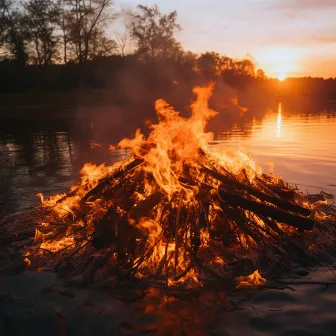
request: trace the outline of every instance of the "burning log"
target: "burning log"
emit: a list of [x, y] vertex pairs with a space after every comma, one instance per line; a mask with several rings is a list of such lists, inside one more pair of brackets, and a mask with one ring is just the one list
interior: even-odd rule
[[94, 196], [100, 195], [102, 190], [106, 188], [113, 183], [113, 180], [117, 180], [121, 179], [129, 174], [135, 168], [143, 162], [143, 160], [141, 159], [137, 159], [133, 160], [124, 167], [122, 167], [116, 171], [100, 180], [96, 187], [92, 188], [89, 192], [87, 192], [83, 198], [83, 202], [89, 200], [91, 196], [96, 195]]
[[[322, 255], [326, 249], [336, 251], [334, 244], [336, 233], [335, 210], [325, 204], [313, 202], [282, 181], [261, 173], [253, 161], [246, 154], [239, 152], [236, 160], [228, 159], [225, 153], [211, 153], [206, 147], [212, 135], [204, 132], [206, 121], [216, 113], [206, 106], [211, 93], [211, 87], [194, 89], [198, 99], [192, 104], [192, 116], [188, 119], [182, 118], [164, 100], [158, 100], [155, 105], [160, 121], [157, 125], [152, 125], [152, 131], [146, 140], [138, 130], [134, 139], [123, 139], [118, 147], [129, 147], [132, 152], [130, 160], [110, 166], [85, 165], [82, 170], [81, 182], [73, 187], [68, 195], [59, 195], [46, 199], [41, 195], [42, 207], [36, 207], [29, 216], [24, 216], [13, 223], [7, 221], [0, 229], [0, 245], [16, 242], [21, 239], [32, 238], [27, 242], [24, 258], [29, 260], [31, 268], [38, 268], [47, 263], [59, 271], [64, 264], [68, 265], [66, 274], [82, 273], [87, 281], [101, 281], [112, 276], [118, 279], [130, 278], [166, 286], [178, 285], [198, 286], [207, 281], [232, 277], [240, 267], [245, 272], [252, 272], [251, 267], [267, 270], [284, 268], [292, 262], [304, 264], [316, 255]], [[38, 239], [33, 239], [35, 231], [41, 232]]]
[[[291, 203], [281, 198], [272, 196], [262, 192], [255, 187], [249, 185], [245, 183], [245, 184], [238, 181], [228, 175], [223, 175], [219, 173], [208, 168], [204, 167], [205, 172], [209, 174], [217, 179], [223, 183], [222, 189], [223, 187], [225, 190], [225, 186], [229, 186], [234, 188], [240, 192], [245, 192], [246, 194], [254, 196], [264, 202], [270, 203], [280, 208], [294, 212], [305, 216], [309, 216], [312, 211], [308, 209], [294, 203]], [[289, 189], [288, 192], [292, 192]]]
[[274, 219], [281, 223], [285, 223], [293, 226], [301, 230], [310, 230], [315, 226], [315, 221], [309, 218], [287, 212], [270, 205], [264, 204], [258, 202], [252, 201], [239, 195], [219, 190], [219, 196], [223, 201], [235, 206], [241, 207], [245, 209], [253, 212], [259, 215]]
[[158, 205], [158, 203], [162, 200], [163, 196], [164, 196], [162, 192], [158, 191], [157, 191], [148, 196], [147, 198], [141, 201], [134, 207], [129, 211], [129, 215], [131, 219], [135, 221], [139, 221], [142, 218], [147, 216], [149, 211], [151, 211], [154, 207]]

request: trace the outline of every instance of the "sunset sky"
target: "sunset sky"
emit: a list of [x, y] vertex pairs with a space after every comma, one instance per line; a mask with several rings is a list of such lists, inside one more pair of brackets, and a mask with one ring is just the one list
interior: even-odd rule
[[116, 0], [115, 5], [118, 9], [135, 9], [138, 3], [150, 5], [158, 4], [164, 13], [177, 9], [178, 15], [178, 21], [183, 30], [177, 34], [177, 38], [183, 45], [185, 49], [195, 52], [214, 51], [236, 58], [240, 58], [248, 56], [253, 57], [258, 66], [264, 69], [267, 75], [272, 77], [293, 76], [309, 76], [336, 77], [336, 0], [194, 0]]

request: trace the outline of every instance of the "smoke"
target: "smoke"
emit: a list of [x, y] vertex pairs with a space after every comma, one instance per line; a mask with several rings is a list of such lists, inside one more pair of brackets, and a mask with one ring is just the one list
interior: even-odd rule
[[[161, 98], [169, 102], [181, 116], [187, 117], [191, 116], [190, 102], [194, 100], [193, 88], [200, 85], [204, 86], [210, 83], [203, 80], [181, 76], [174, 66], [157, 64], [153, 66], [133, 67], [126, 66], [119, 69], [117, 73], [110, 74], [111, 78], [106, 74], [109, 81], [106, 89], [83, 92], [78, 93], [78, 103], [75, 114], [74, 123], [80, 141], [88, 142], [88, 146], [82, 150], [86, 153], [85, 159], [96, 161], [95, 156], [100, 161], [108, 160], [105, 155], [109, 155], [109, 145], [118, 143], [122, 138], [133, 138], [136, 129], [140, 129], [143, 134], [148, 135], [150, 125], [157, 121], [154, 105], [155, 101]], [[208, 123], [207, 130], [216, 133], [232, 125], [244, 117], [249, 110], [240, 101], [241, 92], [234, 88], [221, 82], [217, 82], [214, 86], [213, 95], [210, 100], [209, 108], [220, 113]]]

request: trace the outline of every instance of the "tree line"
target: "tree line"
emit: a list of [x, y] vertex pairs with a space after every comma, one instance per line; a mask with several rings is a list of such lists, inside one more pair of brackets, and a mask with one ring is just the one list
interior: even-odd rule
[[[162, 13], [157, 5], [151, 6], [139, 5], [136, 10], [118, 13], [114, 9], [112, 0], [27, 0], [22, 3], [12, 0], [0, 0], [0, 78], [6, 78], [6, 81], [0, 81], [0, 92], [36, 90], [71, 90], [85, 87], [92, 88], [112, 88], [118, 86], [121, 78], [129, 78], [147, 82], [154, 87], [174, 82], [187, 82], [197, 84], [212, 81], [222, 82], [239, 89], [243, 89], [252, 85], [257, 86], [267, 92], [278, 92], [281, 87], [279, 81], [268, 79], [262, 69], [258, 69], [252, 59], [236, 59], [211, 51], [200, 54], [186, 51], [176, 38], [176, 33], [182, 29], [177, 20], [177, 12]], [[334, 79], [327, 81], [305, 81], [306, 85], [299, 85], [306, 89], [310, 87], [330, 97], [336, 97], [336, 83]], [[113, 22], [118, 19], [124, 21], [124, 34], [113, 32]]]
[[23, 67], [28, 64], [37, 65], [48, 65], [72, 61], [83, 63], [97, 56], [111, 55], [116, 43], [107, 37], [105, 31], [106, 27], [116, 16], [110, 12], [111, 0], [63, 0], [59, 2], [52, 0], [30, 0], [21, 4], [11, 0], [0, 0], [0, 40], [1, 58], [12, 62], [18, 67]]
[[[185, 52], [175, 37], [175, 33], [182, 29], [177, 22], [177, 11], [163, 15], [157, 5], [151, 6], [139, 5], [136, 11], [124, 13], [125, 23], [125, 33], [113, 36], [112, 32], [108, 34], [110, 24], [119, 17], [120, 13], [113, 12], [112, 0], [63, 0], [59, 2], [52, 0], [29, 0], [25, 3], [19, 4], [12, 0], [0, 0], [0, 50], [1, 60], [10, 61], [18, 67], [23, 67], [27, 65], [45, 65], [75, 63], [82, 64], [99, 57], [106, 57], [118, 55], [123, 58], [128, 54], [134, 55], [140, 63], [151, 63], [162, 60], [178, 60], [182, 62], [188, 62], [199, 68], [194, 70], [203, 71], [206, 76], [218, 75], [221, 71], [234, 69], [240, 74], [254, 76], [254, 65], [252, 61], [247, 59], [238, 61], [222, 56], [217, 53], [211, 52], [199, 56], [190, 52]], [[262, 77], [263, 71], [259, 70], [258, 75]]]

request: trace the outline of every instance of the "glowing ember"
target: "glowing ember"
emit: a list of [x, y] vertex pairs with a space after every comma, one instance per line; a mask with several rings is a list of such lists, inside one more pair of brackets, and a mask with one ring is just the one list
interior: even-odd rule
[[66, 248], [72, 248], [75, 242], [74, 239], [74, 237], [65, 237], [56, 241], [47, 241], [43, 242], [40, 246], [41, 249], [49, 251], [54, 253]]
[[25, 264], [29, 267], [31, 264], [31, 260], [30, 262], [29, 258], [25, 257], [27, 258], [24, 258], [24, 260]]
[[268, 281], [260, 275], [258, 270], [255, 270], [253, 273], [247, 276], [243, 276], [238, 278], [239, 284], [237, 287], [244, 287], [257, 286], [261, 286], [263, 285]]

